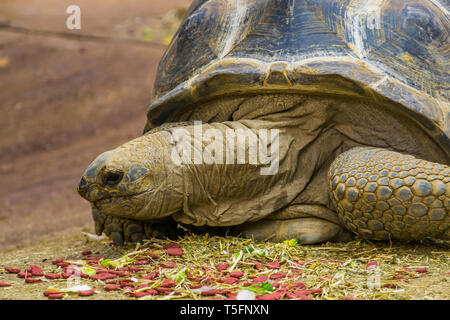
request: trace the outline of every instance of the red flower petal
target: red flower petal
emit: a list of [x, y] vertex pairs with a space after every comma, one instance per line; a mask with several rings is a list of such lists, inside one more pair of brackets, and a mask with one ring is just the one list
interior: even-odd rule
[[118, 285], [111, 284], [107, 285], [103, 288], [107, 291], [111, 291], [120, 290], [121, 286], [119, 285]]
[[220, 290], [214, 289], [210, 289], [212, 290], [202, 291], [201, 294], [203, 296], [212, 296], [220, 293]]
[[130, 266], [128, 267], [130, 272], [138, 272], [142, 270], [138, 267], [132, 266]]
[[89, 289], [91, 290], [78, 291], [78, 295], [81, 296], [90, 296], [94, 294], [95, 292], [95, 290], [93, 289]]
[[83, 252], [82, 250], [82, 255], [89, 255], [93, 253], [89, 250], [84, 250]]
[[61, 275], [60, 277], [60, 274], [52, 273], [47, 273], [49, 274], [45, 274], [45, 278], [52, 280], [56, 279], [60, 279]]
[[258, 262], [255, 261], [254, 264], [255, 264], [255, 268], [258, 270], [262, 270], [264, 268], [262, 264]]
[[227, 296], [228, 300], [236, 300], [237, 296], [237, 295], [236, 293], [232, 294], [234, 293], [229, 293], [225, 296]]
[[149, 273], [145, 276], [142, 277], [142, 279], [148, 280], [152, 280], [158, 277], [159, 273], [157, 272], [151, 272]]
[[54, 265], [58, 265], [56, 264], [61, 263], [65, 260], [61, 259], [55, 259], [57, 260], [53, 260], [52, 263]]
[[371, 270], [375, 269], [375, 268], [378, 264], [378, 262], [377, 261], [374, 261], [367, 263], [366, 268], [365, 266], [366, 270]]
[[202, 287], [204, 285], [198, 284], [196, 285], [190, 285], [189, 288], [192, 289], [197, 289]]
[[175, 267], [175, 263], [172, 263], [168, 262], [166, 263], [162, 263], [159, 265], [163, 268], [173, 268]]
[[303, 274], [303, 271], [298, 269], [291, 269], [292, 272], [298, 274], [296, 275]]
[[295, 283], [291, 283], [290, 286], [294, 288], [301, 289], [306, 289], [306, 285], [302, 282], [293, 282]]
[[231, 272], [230, 271], [229, 276], [237, 278], [243, 277], [242, 276], [245, 274], [241, 271], [236, 270]]
[[280, 267], [280, 263], [277, 261], [273, 261], [275, 262], [270, 262], [266, 263], [266, 267], [269, 269], [278, 269]]
[[279, 272], [277, 273], [271, 274], [269, 278], [272, 280], [274, 280], [281, 279], [286, 277], [286, 273], [284, 272]]
[[282, 283], [280, 283], [276, 281], [275, 280], [272, 284], [272, 287], [275, 288], [279, 288], [281, 284]]
[[287, 292], [286, 295], [287, 298], [290, 299], [308, 300], [313, 300], [313, 299], [307, 296], [307, 295], [295, 293]]
[[0, 287], [8, 287], [12, 285], [10, 284], [5, 282], [1, 282], [0, 280]]
[[103, 257], [97, 256], [87, 256], [83, 259], [88, 260], [90, 261], [88, 262], [96, 262], [100, 260], [101, 259], [103, 259]]
[[27, 283], [38, 283], [42, 282], [42, 280], [37, 278], [26, 278], [25, 281]]
[[176, 286], [176, 282], [172, 279], [165, 279], [162, 284], [162, 287], [169, 288]]
[[59, 267], [65, 268], [63, 267], [67, 267], [70, 265], [68, 263], [64, 262], [59, 262], [55, 264]]
[[229, 264], [225, 262], [224, 263], [220, 263], [217, 267], [217, 270], [220, 271], [226, 270], [229, 266]]
[[223, 279], [223, 283], [227, 284], [231, 284], [230, 285], [235, 283], [239, 281], [237, 278], [233, 277], [226, 277]]
[[164, 249], [173, 248], [179, 248], [179, 244], [174, 242], [169, 243], [165, 244], [163, 246]]
[[288, 292], [286, 294], [286, 298], [291, 299], [296, 299], [297, 297], [294, 293]]
[[205, 285], [207, 285], [211, 283], [211, 278], [208, 276], [206, 276], [202, 278], [200, 282]]
[[173, 292], [173, 290], [169, 288], [157, 287], [159, 288], [156, 288], [157, 291], [165, 294], [171, 294], [169, 293]]
[[172, 248], [167, 248], [166, 251], [168, 255], [173, 256], [182, 256], [183, 254], [183, 250], [180, 248], [174, 247], [170, 247]]
[[317, 288], [315, 289], [309, 290], [309, 294], [311, 294], [322, 293], [323, 289], [321, 288]]
[[33, 265], [31, 268], [31, 272], [33, 276], [43, 276], [44, 274], [41, 268], [37, 266]]
[[264, 295], [258, 295], [256, 296], [256, 300], [277, 300], [281, 298], [281, 297], [285, 295], [286, 291], [282, 290], [284, 291], [277, 291], [273, 293]]
[[151, 295], [158, 295], [159, 293], [157, 290], [153, 289], [149, 289], [145, 291], [147, 293]]
[[145, 288], [149, 287], [148, 286], [148, 284], [144, 284], [139, 286], [135, 289], [137, 290]]
[[101, 274], [97, 274], [89, 277], [91, 278], [89, 279], [96, 280], [101, 280], [103, 281], [108, 279], [112, 279], [116, 278], [117, 275], [112, 273], [99, 273]]
[[258, 276], [260, 277], [255, 277], [252, 281], [253, 284], [256, 284], [266, 282], [268, 280], [268, 276]]
[[156, 295], [160, 293], [157, 290], [151, 289], [150, 290], [141, 292], [137, 292], [133, 295], [138, 298], [145, 296], [154, 295]]
[[46, 297], [48, 297], [48, 299], [62, 299], [64, 297], [63, 294], [59, 293], [52, 293], [54, 294], [50, 294]]
[[20, 269], [16, 268], [14, 268], [6, 266], [4, 269], [9, 273], [20, 273]]
[[425, 268], [417, 268], [414, 270], [418, 273], [426, 273], [429, 271]]

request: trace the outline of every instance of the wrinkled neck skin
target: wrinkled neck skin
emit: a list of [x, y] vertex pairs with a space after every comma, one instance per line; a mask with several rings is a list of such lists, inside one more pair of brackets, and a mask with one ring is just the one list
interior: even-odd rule
[[[172, 216], [180, 223], [198, 226], [229, 226], [236, 225], [249, 221], [257, 221], [289, 204], [293, 200], [304, 181], [296, 181], [291, 169], [296, 167], [296, 154], [288, 151], [293, 137], [273, 128], [274, 123], [266, 121], [232, 121], [228, 122], [186, 126], [168, 130], [163, 133], [170, 145], [164, 150], [169, 151], [171, 162], [166, 164], [168, 169], [177, 173], [176, 181], [182, 181], [176, 193], [183, 195], [183, 209]], [[305, 178], [309, 175], [305, 171]]]
[[[170, 158], [168, 151], [168, 146], [170, 143], [163, 131], [151, 135], [138, 138], [144, 141], [150, 141], [151, 145], [158, 144], [161, 156], [161, 167], [157, 167], [150, 176], [151, 181], [144, 183], [141, 187], [144, 192], [145, 196], [142, 202], [142, 209], [131, 218], [142, 220], [157, 220], [169, 216], [182, 209], [184, 196], [183, 185], [183, 177], [182, 168], [174, 165]], [[156, 162], [152, 159], [148, 162], [152, 164]]]

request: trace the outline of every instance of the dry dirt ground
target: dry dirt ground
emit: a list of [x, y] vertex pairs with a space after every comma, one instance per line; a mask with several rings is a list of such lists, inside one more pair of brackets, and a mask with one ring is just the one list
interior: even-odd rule
[[[30, 244], [38, 239], [64, 233], [70, 228], [82, 226], [92, 226], [88, 204], [79, 197], [75, 190], [81, 175], [90, 162], [99, 154], [141, 134], [145, 123], [146, 109], [149, 103], [157, 65], [165, 47], [164, 43], [176, 27], [173, 22], [179, 10], [189, 5], [189, 1], [183, 0], [149, 1], [141, 0], [76, 1], [81, 9], [81, 30], [70, 31], [66, 27], [66, 8], [74, 2], [47, 0], [38, 1], [16, 0], [12, 1], [2, 0], [0, 4], [0, 24], [10, 26], [0, 28], [0, 182], [0, 250]], [[69, 35], [98, 36], [101, 40], [65, 37], [64, 33]], [[103, 39], [124, 39], [124, 41], [112, 41]], [[36, 30], [50, 32], [40, 34]]]
[[[81, 250], [90, 249], [112, 257], [121, 254], [123, 249], [114, 248], [105, 243], [86, 243], [80, 231], [92, 232], [93, 228], [88, 204], [79, 197], [75, 191], [82, 172], [98, 154], [139, 135], [142, 131], [158, 62], [171, 35], [175, 29], [180, 10], [188, 5], [189, 1], [183, 0], [150, 1], [140, 0], [76, 1], [82, 11], [82, 30], [66, 30], [66, 8], [73, 1], [61, 0], [1, 0], [0, 5], [0, 254], [0, 281], [10, 281], [14, 286], [0, 289], [0, 299], [20, 298], [25, 299], [45, 298], [41, 293], [49, 284], [45, 282], [34, 286], [24, 285], [22, 279], [4, 273], [3, 266], [8, 265], [22, 267], [37, 264], [50, 268], [51, 258], [79, 258]], [[338, 244], [332, 247], [312, 247], [308, 256], [313, 259], [353, 258], [364, 252], [365, 258], [355, 264], [364, 275], [364, 264], [372, 259], [398, 259], [406, 263], [397, 267], [425, 266], [429, 272], [401, 283], [400, 287], [362, 294], [362, 298], [379, 299], [449, 299], [449, 249], [438, 245], [405, 245], [396, 243], [393, 249], [379, 249], [380, 257], [372, 255], [375, 246], [354, 246], [341, 251]], [[317, 285], [320, 281], [319, 273], [308, 268], [305, 273], [312, 272], [311, 285]], [[94, 298], [124, 298], [116, 293], [102, 293]], [[342, 298], [342, 295], [322, 295], [318, 298]], [[352, 285], [350, 277], [345, 281], [335, 285]], [[211, 248], [204, 246], [213, 253], [216, 249], [211, 242]], [[391, 277], [390, 271], [386, 269], [386, 277]], [[188, 244], [184, 249], [190, 251]]]

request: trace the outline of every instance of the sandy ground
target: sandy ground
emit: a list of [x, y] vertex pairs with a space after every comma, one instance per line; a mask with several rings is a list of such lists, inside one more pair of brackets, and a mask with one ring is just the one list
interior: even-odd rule
[[[76, 194], [75, 189], [84, 170], [97, 155], [141, 134], [144, 125], [157, 65], [167, 42], [167, 35], [175, 31], [173, 21], [179, 10], [187, 6], [190, 1], [178, 0], [156, 1], [137, 0], [131, 1], [112, 0], [97, 2], [87, 0], [77, 1], [81, 9], [81, 30], [66, 30], [66, 8], [72, 1], [43, 0], [39, 1], [0, 1], [0, 21], [7, 21], [10, 27], [0, 28], [0, 195], [0, 249], [25, 245], [46, 237], [61, 234], [74, 227], [91, 226], [89, 205]], [[91, 35], [116, 39], [132, 39], [140, 42], [125, 42], [97, 41], [67, 38], [58, 33]], [[47, 31], [56, 34], [38, 35], [34, 30]]]

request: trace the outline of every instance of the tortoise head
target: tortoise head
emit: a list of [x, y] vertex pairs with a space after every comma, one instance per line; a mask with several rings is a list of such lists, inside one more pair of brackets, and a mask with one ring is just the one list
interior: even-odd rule
[[167, 174], [164, 162], [164, 152], [160, 140], [153, 134], [139, 137], [124, 144], [115, 149], [102, 153], [91, 163], [82, 176], [77, 190], [80, 195], [91, 203], [94, 208], [101, 213], [115, 216], [139, 218], [160, 218], [171, 213], [176, 210], [174, 204], [177, 203], [168, 190], [172, 190], [169, 181], [174, 181], [168, 178], [173, 173]]

